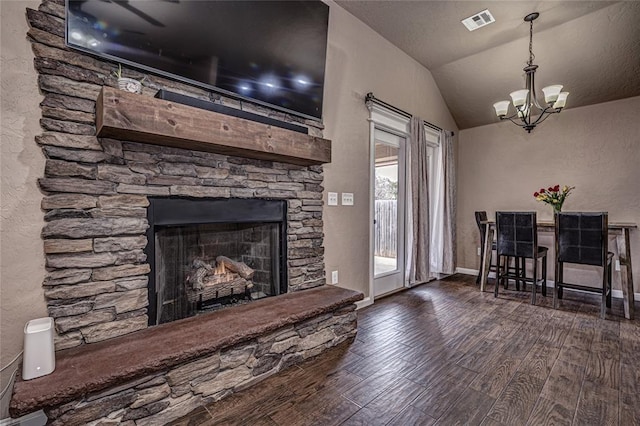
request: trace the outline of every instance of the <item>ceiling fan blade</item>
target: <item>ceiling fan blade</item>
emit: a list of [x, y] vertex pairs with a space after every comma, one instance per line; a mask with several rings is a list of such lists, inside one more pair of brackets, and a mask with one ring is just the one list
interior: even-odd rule
[[165, 25], [133, 6], [129, 4], [129, 0], [112, 0], [113, 3], [117, 4], [122, 7], [136, 15], [152, 25], [159, 27], [164, 27]]

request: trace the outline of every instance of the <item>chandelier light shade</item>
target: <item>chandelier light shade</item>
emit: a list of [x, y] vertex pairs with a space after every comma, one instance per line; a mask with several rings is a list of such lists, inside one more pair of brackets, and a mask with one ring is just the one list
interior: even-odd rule
[[[538, 65], [532, 64], [535, 57], [532, 50], [533, 28], [533, 21], [539, 17], [539, 13], [535, 12], [524, 17], [524, 21], [530, 23], [529, 59], [524, 70], [526, 74], [525, 81], [525, 89], [517, 90], [510, 93], [511, 101], [506, 100], [497, 102], [493, 104], [497, 116], [502, 120], [509, 120], [515, 124], [523, 128], [529, 133], [539, 124], [552, 114], [561, 112], [564, 107], [569, 93], [562, 91], [563, 86], [558, 84], [545, 87], [542, 89], [544, 96], [544, 102], [539, 102], [536, 92], [535, 85], [535, 75]], [[515, 112], [509, 116], [509, 110], [510, 104], [514, 104]]]

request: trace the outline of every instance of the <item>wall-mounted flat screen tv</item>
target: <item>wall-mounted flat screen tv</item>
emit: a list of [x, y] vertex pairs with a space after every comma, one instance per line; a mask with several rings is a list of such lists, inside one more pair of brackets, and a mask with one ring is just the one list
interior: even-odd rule
[[101, 57], [223, 93], [241, 99], [246, 99], [305, 117], [321, 119], [322, 109], [329, 7], [320, 1], [243, 1], [167, 0], [67, 0], [66, 41], [68, 46]]

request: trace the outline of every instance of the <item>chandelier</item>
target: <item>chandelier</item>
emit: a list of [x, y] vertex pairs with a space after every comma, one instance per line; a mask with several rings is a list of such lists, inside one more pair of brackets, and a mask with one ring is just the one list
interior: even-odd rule
[[525, 81], [525, 89], [518, 90], [509, 94], [516, 111], [513, 115], [508, 116], [510, 101], [506, 100], [504, 101], [496, 102], [493, 106], [498, 117], [502, 120], [508, 119], [515, 124], [523, 128], [529, 133], [540, 123], [552, 114], [561, 112], [566, 103], [568, 92], [561, 92], [563, 85], [554, 85], [548, 86], [542, 89], [545, 100], [544, 105], [539, 102], [536, 94], [535, 85], [535, 75], [538, 65], [532, 64], [535, 57], [532, 49], [533, 27], [533, 21], [539, 17], [539, 13], [535, 12], [524, 17], [524, 21], [530, 23], [529, 59], [524, 70], [526, 74]]

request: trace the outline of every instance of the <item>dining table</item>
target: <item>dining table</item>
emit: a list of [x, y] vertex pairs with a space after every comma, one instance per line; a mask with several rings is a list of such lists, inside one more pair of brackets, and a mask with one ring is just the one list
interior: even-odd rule
[[[634, 319], [634, 291], [632, 265], [631, 260], [630, 235], [630, 231], [638, 228], [637, 224], [628, 222], [609, 222], [608, 227], [609, 234], [615, 236], [618, 253], [619, 270], [623, 296], [623, 302], [625, 319]], [[483, 257], [481, 261], [481, 268], [480, 291], [484, 292], [488, 278], [489, 273], [492, 249], [492, 243], [494, 239], [495, 229], [495, 222], [490, 220], [480, 222], [482, 226], [485, 226], [486, 236], [484, 244]], [[551, 220], [537, 221], [537, 230], [540, 232], [555, 232], [555, 223]]]

